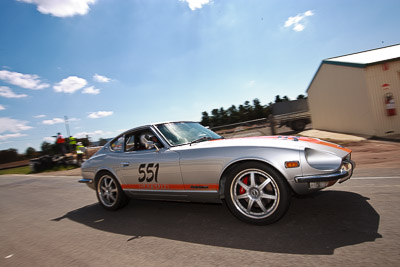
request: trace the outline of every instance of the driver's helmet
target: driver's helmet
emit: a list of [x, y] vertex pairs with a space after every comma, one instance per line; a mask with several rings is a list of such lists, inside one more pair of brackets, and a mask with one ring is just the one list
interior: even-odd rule
[[142, 134], [140, 137], [140, 143], [145, 146], [146, 146], [148, 140], [149, 142], [150, 140], [150, 135], [146, 134]]

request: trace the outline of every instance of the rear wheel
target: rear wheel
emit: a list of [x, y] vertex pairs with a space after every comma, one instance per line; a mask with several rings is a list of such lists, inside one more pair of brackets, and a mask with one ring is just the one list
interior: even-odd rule
[[256, 162], [247, 162], [239, 165], [232, 170], [225, 184], [225, 197], [227, 205], [231, 212], [242, 221], [255, 224], [269, 224], [277, 221], [285, 214], [289, 206], [291, 197], [289, 188], [281, 174], [272, 168], [264, 164]]
[[116, 178], [112, 175], [108, 173], [103, 173], [98, 180], [96, 188], [97, 196], [99, 202], [105, 209], [110, 210], [116, 210], [123, 207], [127, 204], [129, 200], [123, 191]]

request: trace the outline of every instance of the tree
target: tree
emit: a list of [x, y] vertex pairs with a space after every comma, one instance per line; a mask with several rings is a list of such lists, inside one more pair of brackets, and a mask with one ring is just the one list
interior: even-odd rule
[[220, 124], [220, 117], [219, 110], [217, 109], [213, 109], [211, 112], [212, 116], [211, 121], [211, 126], [219, 126]]
[[261, 104], [261, 103], [258, 98], [257, 98], [253, 100], [252, 117], [252, 119], [258, 119], [263, 117], [263, 114], [264, 108]]
[[235, 123], [239, 122], [239, 116], [238, 111], [235, 105], [232, 105], [229, 109], [228, 107], [227, 114], [229, 119], [229, 123]]
[[280, 95], [276, 95], [275, 99], [275, 103], [283, 102], [283, 101], [280, 97]]
[[226, 124], [230, 122], [227, 120], [229, 120], [228, 116], [227, 111], [226, 112], [222, 106], [219, 110], [220, 121], [220, 125]]
[[41, 146], [41, 150], [43, 155], [52, 155], [56, 153], [57, 149], [57, 148], [55, 144], [51, 144], [45, 141], [43, 142], [42, 142]]
[[0, 151], [0, 163], [7, 163], [16, 161], [24, 159], [23, 158], [22, 156], [18, 154], [17, 150], [13, 148], [11, 148], [9, 149]]
[[252, 107], [253, 106], [251, 106], [249, 101], [246, 101], [245, 100], [243, 108], [244, 106], [243, 113], [244, 111], [243, 117], [245, 120], [249, 120], [251, 119]]
[[297, 100], [302, 99], [307, 99], [307, 97], [305, 95], [301, 94], [297, 96]]
[[204, 126], [209, 126], [210, 124], [210, 118], [207, 112], [205, 111], [203, 112], [202, 113], [202, 117], [201, 124]]
[[247, 118], [246, 114], [246, 110], [244, 106], [243, 105], [239, 105], [238, 111], [239, 117], [239, 121], [245, 121]]
[[36, 154], [36, 150], [34, 148], [30, 147], [29, 146], [26, 150], [25, 154], [28, 159], [34, 158]]
[[[271, 106], [274, 104], [271, 102], [267, 105], [263, 106], [258, 98], [256, 98], [252, 101], [252, 105], [249, 101], [246, 101], [242, 104], [237, 107], [233, 105], [226, 110], [222, 107], [218, 109], [213, 109], [210, 116], [205, 110], [202, 114], [201, 124], [205, 126], [207, 125], [212, 127], [230, 124], [251, 120], [263, 118], [267, 118], [271, 113]], [[282, 99], [278, 94], [275, 100], [277, 104], [277, 102], [289, 101], [289, 98], [285, 95]]]
[[291, 100], [287, 97], [289, 96], [285, 96], [282, 98], [279, 96], [281, 95], [277, 95], [275, 98], [275, 103], [283, 102], [288, 101], [289, 101]]

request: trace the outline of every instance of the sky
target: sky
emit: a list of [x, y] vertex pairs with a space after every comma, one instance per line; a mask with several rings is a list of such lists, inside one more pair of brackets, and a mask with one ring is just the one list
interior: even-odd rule
[[57, 132], [67, 135], [65, 116], [67, 117], [70, 134], [79, 138], [89, 135], [92, 140], [114, 137], [124, 130], [154, 122], [182, 120], [201, 121], [201, 112], [221, 107], [225, 108], [258, 98], [264, 105], [273, 102], [277, 94], [294, 99], [300, 94], [305, 94], [308, 86], [323, 59], [330, 58], [400, 43], [400, 1], [396, 0], [285, 0], [30, 0], [0, 0], [0, 150], [14, 148], [23, 154], [29, 146], [39, 150], [43, 142], [54, 142]]

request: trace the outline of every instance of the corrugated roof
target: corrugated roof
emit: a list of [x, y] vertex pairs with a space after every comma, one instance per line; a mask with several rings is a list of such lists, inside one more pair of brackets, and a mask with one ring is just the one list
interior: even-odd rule
[[331, 58], [326, 59], [322, 61], [319, 67], [309, 85], [306, 91], [308, 92], [312, 84], [319, 72], [323, 64], [328, 64], [344, 66], [360, 68], [364, 68], [370, 65], [381, 63], [389, 61], [396, 60], [400, 59], [400, 44], [390, 46], [371, 50], [370, 50], [342, 56]]
[[400, 57], [400, 44], [395, 45], [372, 50], [351, 54], [332, 58], [326, 59], [322, 63], [340, 64], [347, 65], [352, 64], [359, 65], [363, 65], [363, 66], [376, 63], [395, 59]]

